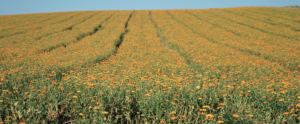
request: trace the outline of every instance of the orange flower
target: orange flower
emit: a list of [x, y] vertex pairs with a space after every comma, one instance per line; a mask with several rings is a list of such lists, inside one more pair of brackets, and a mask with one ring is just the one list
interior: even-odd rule
[[104, 114], [108, 114], [108, 112], [106, 111], [101, 112]]
[[210, 118], [214, 118], [214, 115], [210, 114], [207, 114], [206, 117], [207, 118], [212, 119]]
[[231, 115], [236, 118], [239, 118], [239, 115], [235, 114]]
[[178, 80], [179, 83], [183, 82], [182, 78], [180, 77]]
[[201, 109], [200, 107], [199, 111], [206, 111], [206, 109]]
[[218, 121], [218, 123], [224, 123], [224, 121]]
[[220, 106], [225, 105], [225, 103], [219, 103]]
[[288, 115], [289, 113], [290, 112], [285, 112], [284, 115]]
[[173, 116], [172, 115], [171, 120], [175, 120], [176, 118], [177, 117]]
[[176, 111], [172, 111], [171, 113], [170, 111], [170, 115], [176, 114]]
[[101, 109], [97, 106], [94, 107], [95, 110], [99, 109]]
[[210, 106], [206, 105], [204, 105], [203, 108], [210, 108]]

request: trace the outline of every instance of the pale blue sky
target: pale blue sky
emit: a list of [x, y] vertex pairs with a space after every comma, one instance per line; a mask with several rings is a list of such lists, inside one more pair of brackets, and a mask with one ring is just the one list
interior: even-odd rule
[[236, 7], [249, 6], [272, 6], [279, 7], [283, 6], [296, 5], [300, 6], [300, 0], [240, 0], [0, 0], [0, 15], [20, 14], [31, 13], [54, 12], [72, 11], [91, 10], [133, 10], [148, 9], [146, 10], [153, 9], [195, 9], [216, 8]]

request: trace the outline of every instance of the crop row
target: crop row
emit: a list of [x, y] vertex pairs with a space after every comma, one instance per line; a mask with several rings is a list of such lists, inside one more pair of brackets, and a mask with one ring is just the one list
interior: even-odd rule
[[[68, 15], [72, 16], [73, 14], [77, 14], [75, 13], [71, 13], [66, 15], [63, 13], [57, 13], [55, 17], [41, 23], [36, 23], [23, 26], [19, 26], [12, 28], [5, 29], [1, 31], [1, 35], [0, 37], [1, 39], [7, 37], [15, 36], [21, 34], [27, 33], [29, 31], [36, 31], [40, 30], [46, 25], [52, 25], [56, 23], [58, 23], [62, 20], [64, 20], [68, 18], [69, 17]], [[77, 13], [81, 13], [83, 12], [79, 12]]]
[[[34, 35], [30, 29], [25, 33], [1, 39], [14, 38], [25, 41], [13, 43], [13, 40], [1, 41], [1, 47], [7, 47], [7, 54], [1, 58], [0, 73], [0, 122], [11, 123], [102, 123], [254, 123], [298, 123], [300, 118], [299, 67], [291, 64], [299, 64], [297, 40], [263, 32], [235, 22], [225, 19], [210, 12], [226, 12], [212, 9], [210, 10], [155, 10], [150, 12], [145, 10], [135, 11], [116, 11], [86, 12], [73, 14], [59, 21], [58, 16], [49, 20], [57, 20], [54, 27], [45, 26], [37, 31], [39, 35]], [[287, 39], [289, 41], [281, 41], [276, 38]]]
[[[2, 59], [9, 59], [21, 55], [19, 54], [28, 55], [35, 54], [36, 52], [47, 51], [56, 47], [57, 45], [60, 46], [64, 44], [67, 44], [72, 41], [76, 41], [76, 38], [85, 33], [92, 32], [94, 27], [98, 26], [97, 19], [102, 18], [102, 14], [100, 13], [95, 16], [97, 17], [93, 16], [93, 22], [90, 26], [88, 21], [85, 18], [91, 16], [90, 14], [82, 14], [86, 16], [82, 17], [73, 19], [52, 25], [50, 24], [45, 27], [41, 30], [36, 31], [28, 32], [24, 34], [18, 35], [15, 37], [9, 37], [1, 39], [2, 43], [1, 42], [2, 46], [1, 50], [3, 53], [1, 56]], [[62, 31], [65, 29], [69, 27], [74, 27], [78, 29]], [[84, 28], [87, 24], [88, 25], [90, 29]], [[94, 13], [90, 13], [93, 14], [94, 16]], [[97, 24], [92, 24], [95, 23]], [[43, 36], [45, 37], [40, 37]]]
[[273, 25], [266, 23], [261, 22], [256, 20], [250, 19], [242, 16], [238, 16], [234, 14], [226, 12], [225, 10], [219, 9], [215, 9], [211, 12], [217, 13], [215, 14], [225, 19], [230, 20], [239, 24], [243, 25], [248, 26], [255, 29], [268, 33], [276, 34], [276, 35], [288, 38], [297, 40], [299, 41], [300, 39], [299, 32], [291, 29], [291, 28], [279, 26]]
[[[238, 115], [243, 115], [242, 119], [249, 118], [249, 115], [255, 116], [255, 119], [262, 121], [269, 116], [267, 113], [271, 113], [271, 117], [276, 119], [272, 120], [268, 120], [268, 122], [281, 121], [286, 120], [276, 120], [279, 119], [285, 118], [282, 112], [281, 115], [276, 115], [276, 112], [280, 113], [280, 111], [291, 111], [289, 110], [283, 110], [279, 108], [272, 108], [270, 101], [265, 101], [264, 105], [255, 103], [256, 100], [261, 100], [266, 97], [274, 99], [276, 96], [277, 101], [281, 101], [283, 106], [292, 106], [296, 104], [298, 100], [282, 102], [288, 99], [291, 100], [297, 96], [297, 89], [299, 80], [299, 76], [298, 72], [291, 72], [276, 63], [268, 61], [259, 57], [242, 52], [237, 51], [223, 44], [215, 43], [209, 41], [205, 38], [201, 37], [192, 30], [177, 22], [165, 11], [152, 11], [153, 20], [161, 31], [166, 40], [185, 57], [188, 59], [196, 71], [204, 76], [204, 79], [201, 87], [205, 88], [205, 87], [209, 86], [215, 89], [211, 91], [214, 95], [208, 96], [212, 99], [225, 99], [222, 94], [216, 95], [220, 90], [232, 98], [230, 101], [225, 104], [230, 104], [223, 111], [217, 114], [230, 115], [234, 113]], [[205, 26], [208, 24], [200, 23], [184, 12], [170, 10], [169, 12], [182, 23], [186, 24], [197, 24]], [[193, 25], [193, 27], [198, 29], [195, 31], [206, 31], [205, 34], [212, 34], [207, 30], [213, 30], [213, 28], [201, 27], [197, 25]], [[280, 87], [283, 88], [283, 87], [287, 88], [284, 93], [289, 92], [290, 95], [280, 95], [275, 92], [281, 92]], [[223, 34], [230, 36], [232, 36], [225, 32], [219, 33], [212, 36], [217, 37], [224, 37]], [[258, 106], [264, 107], [258, 111], [256, 111]], [[295, 121], [296, 118], [289, 118], [288, 120]], [[231, 39], [226, 40], [226, 42], [233, 40], [234, 37]], [[244, 95], [251, 91], [251, 95]], [[206, 114], [214, 113], [212, 110]], [[246, 110], [243, 106], [249, 106]], [[296, 106], [291, 108], [296, 108]]]
[[[2, 68], [1, 81], [1, 87], [4, 88], [1, 92], [1, 105], [7, 105], [5, 106], [1, 106], [1, 111], [0, 115], [2, 120], [3, 114], [13, 114], [15, 121], [37, 122], [54, 121], [62, 114], [60, 110], [55, 110], [51, 107], [58, 107], [62, 110], [66, 108], [63, 107], [73, 108], [72, 105], [68, 106], [62, 106], [69, 95], [65, 94], [59, 96], [61, 97], [52, 96], [53, 94], [58, 92], [47, 91], [44, 95], [40, 94], [35, 94], [40, 91], [37, 87], [46, 86], [52, 90], [59, 87], [55, 86], [59, 80], [62, 80], [62, 76], [70, 72], [66, 70], [81, 68], [101, 59], [104, 57], [108, 56], [116, 51], [115, 43], [120, 42], [120, 35], [124, 34], [125, 30], [124, 26], [127, 22], [128, 18], [132, 11], [119, 11], [111, 17], [112, 12], [108, 12], [97, 18], [88, 24], [82, 25], [80, 26], [87, 26], [88, 29], [78, 27], [81, 31], [99, 29], [99, 27], [90, 27], [93, 25], [95, 26], [101, 24], [101, 30], [99, 31], [93, 32], [93, 35], [84, 37], [80, 42], [74, 43], [54, 50], [33, 56], [21, 59], [15, 63], [7, 64], [1, 67], [7, 67], [7, 72], [6, 69]], [[13, 97], [9, 97], [4, 91], [11, 91], [15, 90]], [[26, 102], [21, 107], [16, 105], [25, 100]], [[64, 88], [59, 88], [60, 91], [64, 91]], [[65, 112], [64, 118], [68, 116]], [[29, 114], [28, 111], [34, 111]], [[101, 21], [105, 21], [102, 25]], [[47, 84], [49, 80], [51, 84]], [[73, 86], [69, 85], [65, 88]], [[70, 93], [73, 90], [69, 89]], [[38, 84], [36, 86], [34, 82]], [[90, 61], [94, 62], [89, 63]], [[63, 101], [59, 101], [63, 99]]]
[[300, 49], [299, 41], [292, 39], [285, 38], [283, 37], [268, 33], [263, 32], [259, 30], [254, 29], [248, 26], [238, 24], [232, 21], [224, 19], [222, 17], [215, 15], [215, 13], [210, 11], [215, 11], [211, 9], [212, 10], [208, 10], [186, 11], [193, 14], [200, 20], [204, 21], [217, 27], [222, 28], [230, 32], [232, 32], [238, 35], [251, 38], [256, 39], [262, 42], [266, 42], [266, 43], [289, 48], [289, 49], [292, 48]]
[[[182, 115], [188, 115], [183, 110], [179, 110], [179, 106], [184, 107], [184, 105], [180, 105], [178, 101], [174, 100], [176, 96], [179, 100], [183, 100], [184, 98], [177, 97], [182, 94], [175, 94], [176, 89], [182, 89], [195, 82], [194, 78], [195, 76], [193, 72], [186, 63], [184, 59], [177, 54], [175, 50], [171, 50], [162, 43], [160, 38], [157, 35], [157, 31], [153, 24], [150, 22], [149, 11], [136, 11], [132, 16], [128, 24], [128, 33], [124, 36], [124, 40], [118, 50], [116, 55], [113, 56], [106, 61], [81, 71], [75, 71], [74, 73], [63, 79], [63, 82], [71, 82], [70, 85], [74, 86], [74, 90], [70, 92], [78, 97], [75, 99], [71, 99], [69, 104], [74, 104], [69, 106], [78, 106], [77, 102], [87, 104], [87, 108], [75, 109], [74, 113], [70, 113], [74, 116], [76, 116], [78, 121], [96, 122], [103, 123], [103, 122], [110, 123], [125, 123], [168, 122], [175, 121], [170, 118], [177, 116], [178, 119], [183, 118], [179, 115], [169, 114], [175, 111], [182, 113]], [[81, 96], [77, 92], [78, 90], [87, 94], [87, 96]], [[72, 103], [71, 101], [76, 101], [76, 103]]]
[[[124, 40], [116, 55], [111, 57], [108, 61], [103, 62], [87, 68], [74, 68], [64, 73], [62, 79], [57, 79], [55, 68], [50, 75], [51, 79], [44, 78], [36, 79], [22, 84], [11, 81], [16, 78], [8, 79], [4, 79], [2, 86], [6, 87], [10, 91], [18, 90], [18, 92], [13, 92], [13, 97], [1, 91], [4, 104], [9, 105], [0, 107], [8, 115], [13, 114], [13, 121], [39, 122], [39, 120], [48, 121], [56, 121], [59, 116], [63, 120], [89, 121], [108, 122], [118, 121], [121, 122], [133, 122], [141, 118], [147, 118], [147, 120], [154, 120], [158, 119], [163, 121], [165, 116], [170, 120], [170, 117], [164, 114], [165, 105], [170, 105], [169, 111], [174, 111], [175, 107], [171, 107], [172, 101], [165, 103], [165, 99], [173, 100], [173, 97], [165, 96], [162, 93], [159, 97], [155, 96], [155, 91], [166, 90], [172, 86], [187, 86], [183, 82], [194, 76], [184, 59], [178, 56], [176, 52], [166, 48], [157, 36], [156, 28], [150, 23], [149, 11], [138, 11], [133, 14], [128, 26], [129, 32], [124, 36]], [[71, 45], [62, 50], [57, 49], [52, 51], [49, 55], [55, 55], [65, 57], [80, 57], [72, 60], [81, 61], [81, 55], [90, 59], [96, 51], [98, 55], [106, 51], [112, 51], [111, 47], [116, 39], [124, 30], [124, 25], [131, 11], [123, 11], [116, 14], [104, 25], [100, 31], [91, 36], [85, 38], [77, 44]], [[156, 118], [150, 117], [154, 111], [163, 114]], [[139, 109], [135, 107], [142, 108], [137, 112], [130, 109]], [[26, 104], [17, 104], [25, 100]], [[130, 115], [133, 120], [126, 118]], [[54, 56], [50, 59], [58, 60]], [[77, 54], [71, 56], [67, 53]], [[28, 111], [35, 111], [31, 113], [25, 113]], [[165, 80], [169, 82], [159, 83]], [[117, 120], [122, 117], [124, 120]], [[8, 87], [14, 85], [12, 89]], [[44, 90], [40, 90], [43, 86]], [[76, 50], [70, 48], [77, 48]]]
[[[244, 16], [251, 19], [256, 20], [273, 25], [275, 25], [279, 27], [288, 27], [296, 31], [300, 31], [300, 27], [299, 22], [297, 22], [294, 20], [285, 20], [285, 19], [272, 16], [267, 16], [263, 14], [255, 13], [248, 11], [244, 9], [239, 9], [233, 8], [235, 9], [223, 9], [227, 12], [233, 13], [239, 15]], [[256, 8], [251, 8], [254, 9], [258, 9]], [[249, 8], [248, 8], [248, 9], [252, 10]]]
[[[300, 68], [300, 60], [299, 55], [300, 51], [299, 49], [283, 47], [275, 44], [270, 44], [266, 42], [259, 40], [241, 36], [234, 33], [218, 27], [206, 22], [209, 22], [210, 17], [203, 16], [201, 12], [193, 11], [189, 11], [193, 14], [191, 15], [186, 14], [186, 16], [181, 16], [186, 13], [185, 12], [175, 11], [174, 12], [170, 11], [175, 18], [192, 29], [196, 32], [210, 40], [221, 44], [230, 46], [241, 51], [244, 51], [261, 57], [273, 62], [276, 62], [280, 64], [293, 71], [295, 70], [299, 70]], [[207, 17], [205, 18], [207, 19], [202, 20], [198, 19], [200, 16], [203, 19], [203, 17]], [[193, 16], [194, 13], [197, 17]]]
[[93, 16], [94, 15], [100, 12], [93, 11], [89, 11], [91, 12], [77, 12], [71, 13], [65, 16], [63, 15], [57, 17], [59, 18], [54, 18], [45, 22], [41, 23], [34, 24], [23, 27], [15, 28], [8, 30], [6, 30], [2, 31], [1, 37], [9, 37], [14, 36], [18, 34], [23, 34], [26, 36], [30, 35], [33, 38], [38, 39], [46, 35], [46, 36], [53, 33], [65, 30], [69, 30], [72, 29], [73, 26], [78, 24]]
[[[114, 15], [111, 21], [106, 22], [106, 21], [114, 12], [108, 12], [98, 15], [100, 16], [91, 19], [92, 22], [87, 21], [86, 23], [83, 23], [73, 28], [76, 30], [67, 31], [59, 34], [62, 36], [53, 37], [53, 40], [49, 40], [46, 42], [42, 42], [40, 46], [45, 45], [47, 46], [56, 45], [63, 43], [68, 45], [64, 47], [59, 47], [55, 49], [50, 52], [45, 52], [37, 54], [35, 52], [31, 52], [31, 54], [25, 54], [23, 57], [22, 55], [15, 58], [4, 60], [6, 61], [1, 61], [1, 66], [3, 74], [6, 75], [11, 73], [11, 71], [15, 71], [11, 76], [11, 78], [17, 78], [14, 76], [19, 76], [20, 73], [31, 75], [32, 78], [37, 75], [42, 76], [48, 73], [48, 71], [58, 68], [62, 68], [64, 69], [71, 68], [83, 65], [98, 58], [106, 55], [113, 52], [115, 49], [114, 42], [124, 30], [120, 25], [125, 25], [126, 19], [128, 16], [128, 12], [119, 12], [118, 15]], [[99, 24], [104, 25], [99, 32], [95, 31], [99, 29]], [[80, 42], [72, 43], [71, 42], [77, 41], [76, 38], [81, 38]], [[105, 21], [105, 24], [101, 24], [101, 23]], [[82, 46], [86, 47], [84, 50]], [[27, 49], [29, 53], [31, 51]], [[35, 72], [39, 70], [39, 73]]]
[[53, 19], [51, 18], [56, 18], [58, 16], [67, 14], [69, 13], [64, 13], [60, 12], [62, 13], [45, 13], [31, 14], [15, 15], [11, 15], [1, 16], [0, 19], [0, 30], [3, 31], [5, 30], [19, 27], [23, 27], [29, 25], [35, 24], [47, 21]]
[[35, 65], [43, 67], [48, 70], [56, 66], [64, 68], [64, 67], [71, 68], [68, 66], [80, 66], [95, 62], [100, 61], [115, 53], [116, 49], [116, 45], [120, 43], [120, 37], [125, 31], [124, 25], [125, 25], [128, 18], [133, 11], [122, 11], [124, 12], [119, 12], [111, 17], [108, 21], [101, 25], [100, 31], [99, 31], [92, 35], [84, 38], [79, 42], [69, 45], [65, 48], [61, 47], [50, 52], [46, 53], [40, 55], [41, 57], [35, 61]]
[[298, 11], [291, 10], [287, 9], [276, 8], [272, 7], [260, 7], [256, 9], [247, 10], [249, 11], [257, 13], [261, 13], [269, 16], [274, 16], [280, 18], [282, 18], [288, 20], [294, 21], [298, 23], [300, 23], [299, 20], [300, 22], [300, 17], [299, 17], [300, 15]]

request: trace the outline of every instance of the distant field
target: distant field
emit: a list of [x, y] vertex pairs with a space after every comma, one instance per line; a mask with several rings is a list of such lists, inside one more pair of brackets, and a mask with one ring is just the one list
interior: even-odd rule
[[84, 11], [0, 16], [0, 123], [56, 123], [60, 124], [81, 123], [177, 123], [258, 123], [300, 123], [300, 11], [291, 9], [268, 7], [241, 7], [239, 8], [184, 10]]
[[283, 8], [291, 9], [300, 10], [300, 6], [284, 6]]

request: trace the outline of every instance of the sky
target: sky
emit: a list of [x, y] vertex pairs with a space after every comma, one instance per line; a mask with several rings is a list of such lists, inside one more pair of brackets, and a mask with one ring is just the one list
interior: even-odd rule
[[251, 6], [271, 6], [278, 7], [294, 5], [300, 6], [300, 0], [0, 0], [0, 15], [24, 14], [31, 13], [59, 12], [72, 11], [98, 10], [144, 10], [167, 9], [197, 9], [218, 8], [238, 7]]

